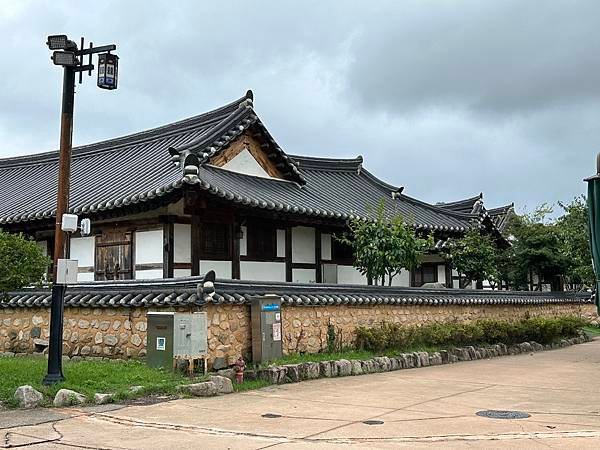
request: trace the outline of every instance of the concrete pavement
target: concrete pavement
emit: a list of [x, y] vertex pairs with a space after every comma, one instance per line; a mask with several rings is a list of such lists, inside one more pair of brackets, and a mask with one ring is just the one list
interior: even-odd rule
[[[289, 449], [318, 447], [326, 449], [350, 446], [365, 448], [422, 448], [443, 445], [450, 448], [600, 448], [600, 339], [589, 343], [553, 351], [362, 376], [328, 379], [272, 387], [250, 392], [203, 399], [184, 399], [144, 406], [119, 407], [0, 413], [0, 447], [29, 446], [37, 448], [153, 448], [276, 448]], [[476, 412], [489, 409], [522, 411], [530, 414], [530, 418], [518, 420], [491, 419], [477, 416]]]

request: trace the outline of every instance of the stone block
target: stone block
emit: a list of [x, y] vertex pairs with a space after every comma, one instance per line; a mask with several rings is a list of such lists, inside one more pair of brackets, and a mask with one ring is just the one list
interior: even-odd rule
[[442, 350], [439, 352], [441, 360], [441, 364], [448, 364], [449, 362], [449, 355], [448, 351], [444, 350]]
[[43, 398], [43, 394], [36, 390], [30, 385], [24, 385], [17, 388], [14, 394], [14, 398], [18, 403], [20, 407], [25, 408], [33, 408], [38, 406], [42, 402]]
[[338, 376], [347, 376], [351, 375], [352, 368], [351, 365], [350, 361], [343, 359], [334, 362], [335, 369], [337, 377]]
[[62, 407], [67, 406], [78, 405], [82, 404], [86, 402], [86, 398], [84, 395], [72, 390], [66, 389], [60, 389], [56, 394], [52, 404], [56, 407]]
[[229, 394], [234, 392], [232, 380], [226, 377], [217, 375], [215, 376], [209, 376], [209, 380], [215, 384], [218, 394]]
[[420, 367], [424, 367], [429, 366], [429, 360], [430, 362], [429, 355], [427, 352], [418, 352], [417, 354], [419, 359], [419, 363]]
[[319, 368], [320, 376], [323, 377], [331, 377], [336, 376], [336, 374], [333, 367], [332, 366], [332, 361], [322, 361], [320, 362], [319, 363]]
[[352, 360], [351, 362], [350, 360], [351, 366], [351, 375], [362, 375], [363, 371], [361, 361], [357, 360]]
[[285, 376], [285, 382], [288, 383], [292, 383], [301, 381], [300, 372], [299, 370], [300, 364], [288, 364], [290, 365], [281, 366], [286, 369], [285, 370], [286, 375]]
[[94, 396], [94, 403], [97, 405], [101, 405], [105, 404], [110, 403], [113, 401], [114, 396], [113, 394], [97, 393]]
[[206, 397], [215, 396], [219, 393], [216, 384], [211, 381], [207, 381], [205, 382], [183, 385], [178, 386], [177, 389], [179, 392], [187, 394], [198, 397]]
[[235, 370], [233, 369], [221, 369], [216, 371], [219, 376], [225, 377], [233, 381], [235, 380]]
[[320, 374], [320, 370], [319, 363], [315, 362], [307, 362], [300, 364], [299, 370], [300, 374], [300, 379], [303, 380], [315, 379], [319, 378]]
[[429, 354], [429, 364], [430, 366], [437, 365], [441, 365], [442, 363], [442, 358], [440, 353], [439, 352], [436, 352]]

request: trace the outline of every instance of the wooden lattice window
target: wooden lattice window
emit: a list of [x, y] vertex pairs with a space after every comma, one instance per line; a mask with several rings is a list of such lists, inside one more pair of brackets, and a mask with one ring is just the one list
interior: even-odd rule
[[108, 230], [96, 237], [95, 268], [95, 280], [133, 279], [132, 250], [133, 233], [131, 231], [115, 230]]
[[274, 227], [256, 224], [248, 225], [247, 232], [247, 257], [259, 260], [272, 260], [276, 258], [277, 252], [277, 242], [276, 231]]
[[416, 268], [412, 271], [412, 281], [411, 285], [417, 287], [422, 286], [427, 283], [434, 283], [438, 281], [438, 269], [437, 264], [425, 263], [420, 266]]
[[223, 224], [212, 224], [202, 224], [201, 231], [201, 253], [202, 259], [214, 259], [219, 260], [230, 259], [231, 255], [231, 245], [230, 232], [231, 226]]

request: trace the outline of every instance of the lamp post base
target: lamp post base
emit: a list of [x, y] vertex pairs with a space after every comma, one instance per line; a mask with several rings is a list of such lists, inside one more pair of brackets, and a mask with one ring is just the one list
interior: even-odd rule
[[48, 371], [42, 382], [45, 385], [51, 385], [65, 380], [62, 370], [62, 347], [63, 325], [64, 297], [66, 286], [61, 284], [54, 284], [52, 288], [52, 299], [50, 315], [50, 335], [48, 351]]

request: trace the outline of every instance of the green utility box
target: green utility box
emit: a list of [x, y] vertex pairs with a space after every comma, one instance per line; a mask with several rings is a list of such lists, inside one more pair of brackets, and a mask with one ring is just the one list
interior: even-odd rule
[[205, 312], [184, 313], [172, 312], [147, 312], [147, 364], [152, 367], [172, 368], [174, 359], [188, 359], [186, 360], [205, 358], [208, 350], [207, 333], [207, 320]]
[[252, 350], [252, 355], [253, 363], [261, 363], [274, 360], [282, 357], [282, 324], [281, 297], [274, 295], [267, 295], [254, 298], [251, 305]]

